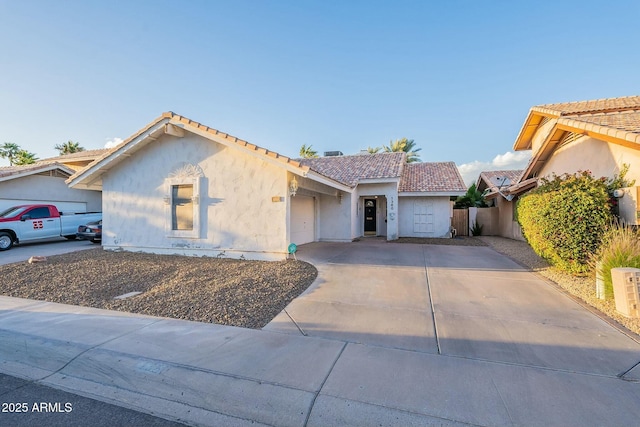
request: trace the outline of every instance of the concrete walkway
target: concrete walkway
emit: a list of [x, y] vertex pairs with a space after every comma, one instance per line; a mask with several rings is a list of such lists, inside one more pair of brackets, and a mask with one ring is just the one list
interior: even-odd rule
[[301, 246], [298, 257], [312, 262], [320, 269], [317, 281], [261, 331], [158, 318], [4, 297], [0, 298], [0, 371], [119, 405], [195, 425], [253, 425], [294, 426], [354, 425], [505, 425], [544, 426], [637, 425], [640, 418], [640, 344], [604, 322], [536, 276], [490, 248], [396, 244], [372, 239], [350, 244], [313, 244]]

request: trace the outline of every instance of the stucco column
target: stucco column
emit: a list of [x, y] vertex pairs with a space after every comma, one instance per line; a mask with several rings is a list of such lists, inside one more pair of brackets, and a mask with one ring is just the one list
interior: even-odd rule
[[387, 240], [397, 240], [399, 233], [398, 210], [398, 203], [397, 194], [386, 194], [387, 204]]

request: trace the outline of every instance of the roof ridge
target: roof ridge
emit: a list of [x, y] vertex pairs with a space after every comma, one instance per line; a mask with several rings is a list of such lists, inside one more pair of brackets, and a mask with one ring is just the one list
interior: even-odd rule
[[[640, 95], [631, 95], [629, 96], [597, 99], [565, 102], [542, 104], [531, 107], [531, 111], [548, 112], [552, 112], [560, 116], [573, 115], [579, 115], [600, 112], [620, 112], [640, 108]], [[582, 107], [577, 109], [575, 107]], [[630, 101], [630, 103], [625, 102]]]

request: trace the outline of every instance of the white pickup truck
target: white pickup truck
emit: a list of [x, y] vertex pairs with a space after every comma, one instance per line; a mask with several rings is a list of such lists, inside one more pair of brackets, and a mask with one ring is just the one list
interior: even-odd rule
[[36, 205], [27, 205], [15, 206], [0, 213], [0, 251], [8, 250], [15, 244], [30, 241], [55, 237], [64, 237], [68, 239], [74, 239], [79, 226], [92, 221], [99, 221], [102, 217], [102, 213], [77, 213], [63, 214], [53, 205], [40, 204]]

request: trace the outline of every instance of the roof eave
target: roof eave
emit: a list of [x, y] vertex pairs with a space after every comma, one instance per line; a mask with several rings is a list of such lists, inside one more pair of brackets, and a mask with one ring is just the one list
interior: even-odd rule
[[453, 190], [451, 191], [433, 191], [411, 192], [403, 191], [398, 193], [398, 197], [422, 197], [429, 196], [433, 197], [440, 196], [453, 197], [457, 197], [462, 196], [466, 194], [466, 190], [463, 191], [459, 190]]
[[554, 114], [549, 110], [540, 109], [533, 107], [530, 111], [514, 143], [513, 147], [514, 151], [521, 151], [530, 150], [532, 147], [532, 139], [544, 117], [555, 118], [559, 117], [559, 114]]
[[58, 163], [49, 163], [51, 164], [46, 164], [41, 167], [35, 167], [23, 172], [20, 172], [2, 177], [0, 177], [0, 182], [12, 180], [36, 174], [53, 170], [59, 169], [70, 175], [74, 174], [74, 170], [70, 168], [65, 165]]
[[353, 193], [354, 188], [334, 180], [323, 175], [311, 169], [309, 169], [304, 176], [297, 171], [292, 172], [317, 182], [348, 193]]
[[66, 181], [69, 187], [74, 188], [92, 189], [97, 190], [102, 189], [101, 179], [102, 175], [150, 141], [157, 139], [164, 130], [164, 125], [169, 122], [169, 118], [165, 115], [163, 115], [126, 141], [77, 172]]

